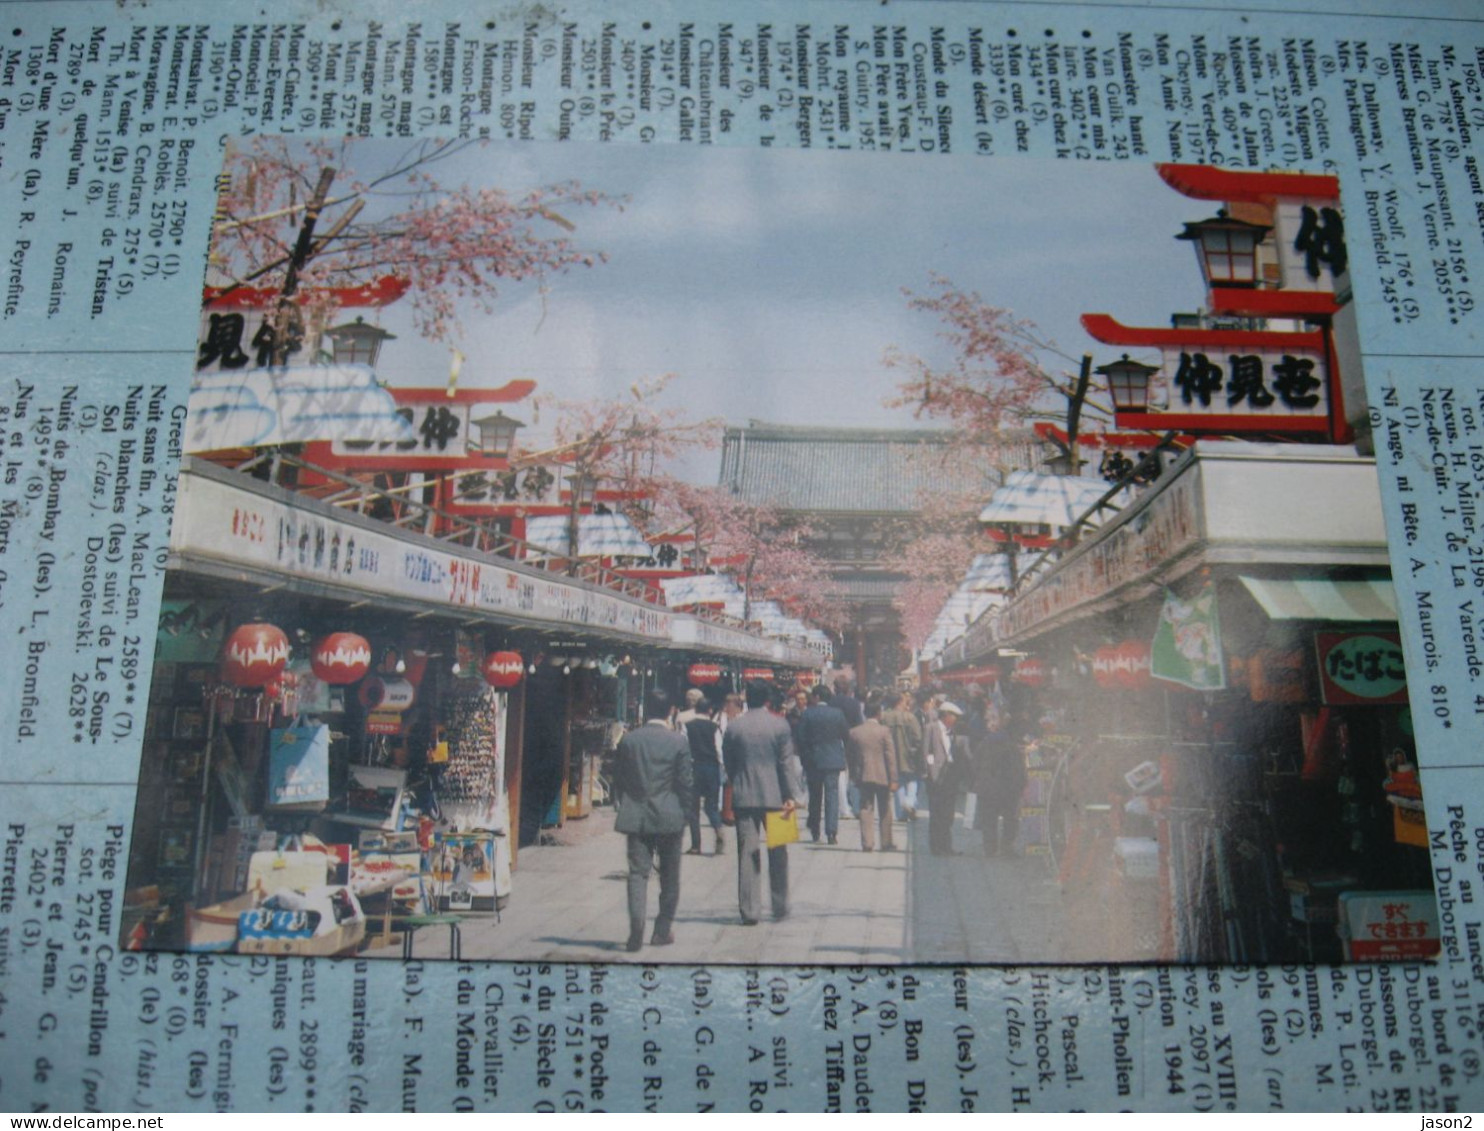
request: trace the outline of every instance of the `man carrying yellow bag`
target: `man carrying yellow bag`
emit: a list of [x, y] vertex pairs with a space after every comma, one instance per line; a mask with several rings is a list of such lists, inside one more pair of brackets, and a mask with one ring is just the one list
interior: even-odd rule
[[762, 914], [762, 854], [766, 847], [772, 912], [775, 919], [781, 920], [788, 915], [788, 876], [787, 843], [798, 838], [794, 811], [797, 799], [805, 795], [802, 778], [787, 722], [767, 709], [769, 690], [766, 684], [755, 683], [746, 688], [746, 711], [730, 722], [723, 739], [723, 761], [732, 792], [738, 840], [739, 908], [743, 925], [756, 925]]

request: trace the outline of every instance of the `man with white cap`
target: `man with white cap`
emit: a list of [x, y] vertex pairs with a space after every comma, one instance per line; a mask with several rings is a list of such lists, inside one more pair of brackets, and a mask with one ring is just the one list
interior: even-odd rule
[[964, 711], [952, 701], [945, 700], [937, 707], [937, 721], [927, 725], [924, 758], [929, 797], [929, 838], [930, 850], [934, 856], [956, 855], [952, 842], [952, 828], [955, 812], [955, 803], [961, 772], [968, 764], [969, 755], [966, 739], [953, 735], [953, 729]]

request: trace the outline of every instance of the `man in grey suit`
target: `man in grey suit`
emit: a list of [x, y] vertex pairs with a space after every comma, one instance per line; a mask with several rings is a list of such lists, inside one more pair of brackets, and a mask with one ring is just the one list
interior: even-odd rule
[[691, 801], [692, 771], [688, 738], [670, 728], [671, 704], [668, 693], [656, 688], [646, 696], [644, 706], [645, 724], [626, 734], [617, 747], [615, 786], [617, 811], [614, 829], [627, 835], [629, 936], [626, 949], [632, 953], [642, 949], [649, 877], [657, 856], [660, 879], [659, 905], [651, 945], [673, 944], [672, 922], [678, 905], [683, 834]]
[[[801, 776], [794, 754], [790, 727], [784, 718], [767, 710], [769, 688], [763, 683], [749, 684], [746, 693], [747, 710], [730, 722], [723, 738], [723, 762], [731, 788], [737, 831], [739, 875], [739, 907], [743, 925], [756, 925], [762, 914], [761, 870], [763, 849], [766, 844], [766, 815], [770, 810], [792, 815], [796, 801], [804, 792]], [[774, 919], [784, 919], [788, 913], [787, 845], [768, 849], [769, 888]]]

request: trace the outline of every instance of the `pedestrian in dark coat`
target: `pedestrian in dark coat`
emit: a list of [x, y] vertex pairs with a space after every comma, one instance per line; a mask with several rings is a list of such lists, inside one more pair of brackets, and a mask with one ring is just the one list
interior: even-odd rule
[[659, 907], [650, 944], [667, 945], [673, 942], [672, 924], [679, 901], [682, 839], [691, 803], [692, 765], [689, 740], [671, 727], [672, 706], [668, 694], [658, 688], [645, 696], [645, 723], [624, 736], [617, 748], [615, 777], [616, 831], [627, 835], [629, 935], [626, 948], [632, 953], [642, 948], [646, 915], [648, 878], [657, 861], [660, 879]]
[[832, 695], [828, 688], [821, 685], [812, 690], [812, 704], [801, 717], [798, 729], [801, 759], [808, 784], [809, 807], [808, 824], [812, 838], [817, 844], [823, 832], [831, 845], [837, 843], [839, 815], [839, 777], [846, 767], [844, 744], [850, 729], [844, 714], [831, 704]]
[[[731, 785], [737, 835], [739, 910], [744, 925], [756, 925], [762, 914], [761, 872], [763, 851], [766, 846], [766, 818], [769, 811], [780, 811], [791, 816], [803, 788], [787, 721], [767, 710], [768, 692], [766, 685], [754, 684], [747, 687], [747, 709], [729, 723], [722, 740], [724, 769]], [[775, 919], [784, 919], [788, 912], [788, 864], [787, 845], [767, 849], [771, 905]]]
[[988, 713], [985, 734], [976, 752], [975, 792], [977, 797], [976, 823], [980, 831], [984, 853], [988, 857], [1018, 854], [1017, 843], [1020, 803], [1027, 781], [1024, 752], [1016, 730], [991, 707]]

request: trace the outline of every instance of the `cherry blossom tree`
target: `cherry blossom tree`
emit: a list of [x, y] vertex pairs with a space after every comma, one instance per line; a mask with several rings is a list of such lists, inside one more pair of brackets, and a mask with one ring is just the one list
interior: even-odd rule
[[[988, 304], [977, 292], [961, 289], [944, 276], [933, 275], [928, 293], [904, 290], [910, 309], [935, 316], [943, 323], [938, 336], [950, 347], [952, 359], [942, 367], [892, 347], [886, 354], [886, 365], [905, 374], [886, 406], [912, 409], [914, 415], [948, 424], [959, 446], [977, 449], [994, 462], [1000, 462], [1008, 434], [1041, 419], [1062, 423], [1072, 439], [1063, 454], [1071, 457], [1083, 412], [1103, 421], [1112, 420], [1109, 407], [1088, 399], [1088, 361], [1065, 353], [1031, 321], [1016, 317], [1009, 309]], [[1073, 366], [1077, 372], [1055, 371], [1057, 361]]]
[[365, 142], [253, 138], [228, 150], [207, 279], [223, 294], [248, 286], [275, 295], [301, 295], [295, 302], [308, 307], [329, 302], [330, 289], [369, 286], [390, 275], [405, 283], [417, 330], [434, 340], [451, 341], [458, 333], [461, 306], [488, 312], [504, 286], [533, 279], [543, 286], [551, 275], [603, 261], [603, 253], [583, 250], [570, 237], [576, 226], [566, 214], [582, 208], [620, 205], [620, 201], [571, 182], [514, 190], [495, 185], [445, 184], [438, 174], [454, 158], [483, 143], [475, 140], [412, 142], [381, 169], [358, 171], [352, 166]]
[[715, 449], [723, 427], [719, 419], [692, 419], [684, 410], [659, 403], [676, 379], [673, 373], [652, 380], [637, 382], [618, 397], [591, 400], [565, 399], [547, 395], [535, 398], [536, 412], [556, 415], [551, 438], [563, 461], [584, 473], [594, 475], [610, 490], [618, 492], [622, 507], [642, 524], [653, 507], [653, 501], [662, 484], [668, 483], [671, 463], [696, 449]]
[[673, 531], [686, 530], [693, 536], [697, 559], [730, 572], [744, 592], [744, 620], [750, 619], [754, 600], [776, 599], [790, 614], [825, 628], [839, 627], [845, 611], [834, 593], [829, 563], [805, 547], [811, 532], [807, 524], [792, 521], [774, 507], [748, 503], [723, 486], [700, 486], [672, 479], [657, 485], [658, 519]]

